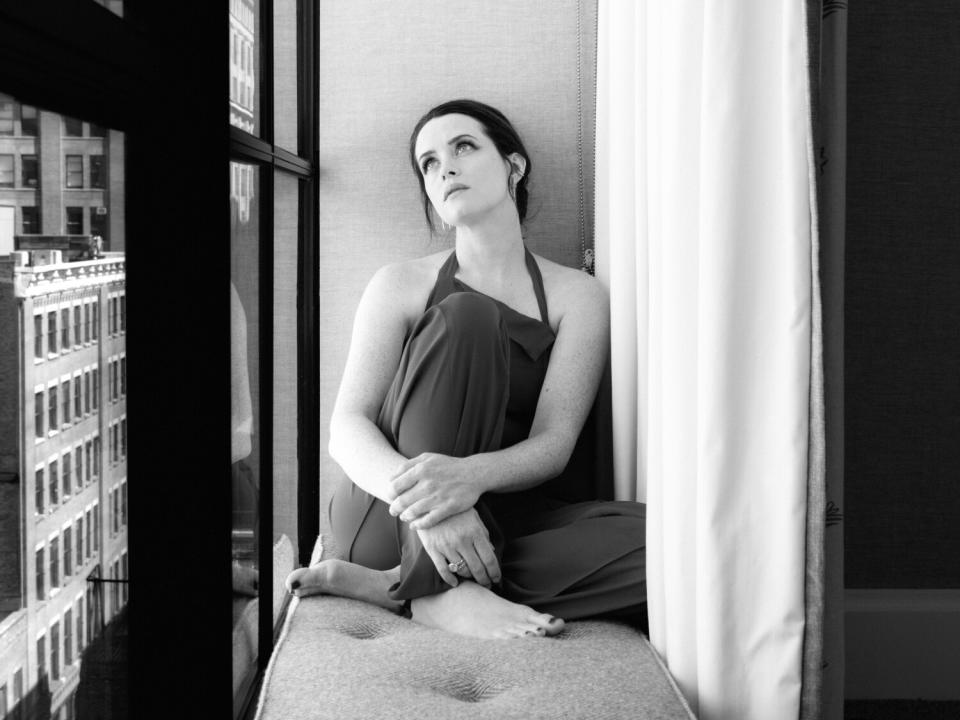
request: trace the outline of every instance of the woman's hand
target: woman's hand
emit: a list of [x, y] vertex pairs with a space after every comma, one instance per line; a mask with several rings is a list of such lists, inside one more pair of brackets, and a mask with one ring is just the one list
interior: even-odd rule
[[421, 543], [429, 555], [442, 579], [454, 588], [459, 582], [457, 576], [448, 568], [449, 563], [457, 563], [462, 559], [467, 565], [458, 573], [465, 577], [471, 577], [478, 583], [487, 587], [500, 581], [501, 576], [499, 564], [487, 530], [475, 509], [471, 508], [466, 511], [452, 516], [430, 528], [417, 530]]
[[452, 457], [435, 453], [424, 453], [402, 463], [397, 473], [390, 483], [395, 498], [389, 506], [390, 513], [409, 523], [413, 529], [423, 529], [433, 527], [444, 520], [473, 507], [482, 492], [476, 471], [471, 470], [470, 459]]

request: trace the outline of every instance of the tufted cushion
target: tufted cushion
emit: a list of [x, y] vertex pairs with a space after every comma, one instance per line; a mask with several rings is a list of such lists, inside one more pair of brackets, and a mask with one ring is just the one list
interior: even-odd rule
[[477, 640], [427, 628], [382, 609], [357, 601], [325, 596], [316, 596], [294, 601], [263, 686], [258, 713], [259, 720], [402, 718], [500, 719], [507, 718], [583, 718], [687, 720], [693, 716], [658, 657], [643, 635], [625, 625], [604, 621], [571, 622], [557, 639]]

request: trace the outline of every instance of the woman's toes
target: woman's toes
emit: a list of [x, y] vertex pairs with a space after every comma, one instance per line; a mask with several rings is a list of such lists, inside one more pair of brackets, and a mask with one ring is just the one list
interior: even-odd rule
[[564, 620], [548, 614], [544, 613], [538, 615], [531, 619], [538, 627], [542, 629], [544, 634], [550, 636], [560, 633], [564, 627]]

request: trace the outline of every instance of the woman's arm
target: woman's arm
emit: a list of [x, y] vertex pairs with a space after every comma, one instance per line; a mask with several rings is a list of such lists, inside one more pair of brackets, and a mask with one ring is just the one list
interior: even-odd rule
[[609, 341], [609, 308], [605, 289], [593, 277], [571, 270], [563, 278], [563, 296], [552, 304], [560, 319], [551, 358], [528, 439], [502, 450], [459, 459], [430, 453], [411, 459], [399, 466], [400, 472], [392, 482], [390, 493], [396, 496], [390, 511], [416, 528], [427, 528], [475, 503], [482, 492], [511, 492], [535, 486], [560, 474], [566, 466], [595, 397], [606, 361]]
[[364, 291], [357, 310], [346, 364], [330, 422], [329, 453], [355, 484], [370, 494], [388, 503], [395, 498], [390, 481], [406, 459], [393, 448], [376, 424], [378, 413], [398, 367], [409, 319], [410, 297], [417, 294], [409, 281], [412, 274], [396, 264], [379, 269]]

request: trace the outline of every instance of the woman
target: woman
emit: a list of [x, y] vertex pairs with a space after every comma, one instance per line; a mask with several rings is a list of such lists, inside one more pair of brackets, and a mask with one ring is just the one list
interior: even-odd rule
[[330, 523], [345, 560], [330, 559], [290, 574], [286, 587], [298, 596], [322, 592], [360, 599], [409, 614], [415, 622], [477, 637], [551, 636], [562, 631], [564, 619], [603, 615], [638, 615], [645, 610], [644, 549], [644, 505], [624, 502], [565, 503], [559, 497], [560, 480], [598, 389], [608, 346], [608, 310], [605, 292], [593, 277], [531, 254], [525, 247], [520, 229], [526, 213], [531, 160], [514, 128], [498, 110], [474, 101], [456, 100], [431, 109], [418, 123], [410, 139], [410, 159], [420, 184], [428, 223], [433, 226], [432, 212], [456, 230], [455, 250], [381, 268], [369, 283], [358, 308], [347, 362], [331, 421], [330, 453], [350, 477], [333, 494]]

